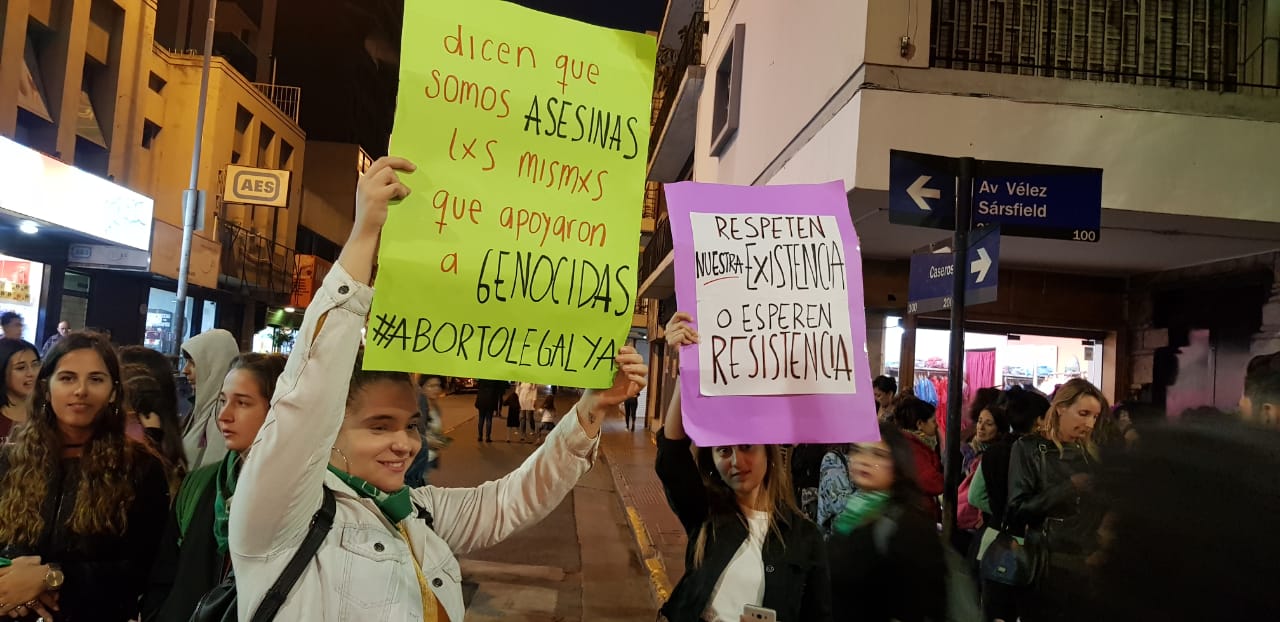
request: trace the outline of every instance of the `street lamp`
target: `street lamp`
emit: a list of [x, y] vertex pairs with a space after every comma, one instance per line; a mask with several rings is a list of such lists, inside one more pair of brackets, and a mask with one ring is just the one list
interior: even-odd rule
[[189, 188], [183, 193], [183, 231], [174, 319], [176, 333], [171, 354], [177, 355], [186, 332], [186, 309], [188, 282], [195, 222], [199, 205], [200, 192], [198, 188], [199, 169], [211, 66], [211, 60], [216, 16], [217, 0], [209, 0], [208, 15], [204, 44], [201, 83], [191, 167]]

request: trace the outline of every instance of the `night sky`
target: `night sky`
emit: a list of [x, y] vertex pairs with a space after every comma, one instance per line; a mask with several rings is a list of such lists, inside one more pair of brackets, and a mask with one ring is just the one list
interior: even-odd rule
[[607, 27], [642, 32], [659, 30], [667, 4], [664, 0], [510, 0], [516, 4], [537, 10]]

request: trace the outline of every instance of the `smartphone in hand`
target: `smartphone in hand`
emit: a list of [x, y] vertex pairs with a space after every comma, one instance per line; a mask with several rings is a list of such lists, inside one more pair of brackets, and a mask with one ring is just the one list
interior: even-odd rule
[[767, 608], [750, 605], [744, 605], [744, 610], [741, 618], [741, 622], [777, 622], [777, 616], [776, 611]]

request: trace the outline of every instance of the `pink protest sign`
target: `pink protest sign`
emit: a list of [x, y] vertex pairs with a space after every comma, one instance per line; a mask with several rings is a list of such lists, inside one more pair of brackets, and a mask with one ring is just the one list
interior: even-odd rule
[[702, 344], [682, 348], [680, 361], [682, 402], [686, 432], [700, 446], [743, 444], [832, 443], [879, 440], [866, 346], [866, 326], [859, 243], [849, 215], [842, 182], [813, 185], [746, 187], [684, 182], [666, 186], [675, 257], [676, 296], [679, 308], [693, 316]]

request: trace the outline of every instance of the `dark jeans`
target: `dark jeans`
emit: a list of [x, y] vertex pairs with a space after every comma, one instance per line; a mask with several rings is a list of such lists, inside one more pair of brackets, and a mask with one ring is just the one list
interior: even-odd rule
[[478, 408], [478, 440], [491, 440], [492, 434], [493, 420], [496, 413], [496, 409], [483, 410]]
[[626, 425], [630, 429], [634, 428], [638, 408], [638, 404], [627, 402], [625, 405], [624, 413]]

